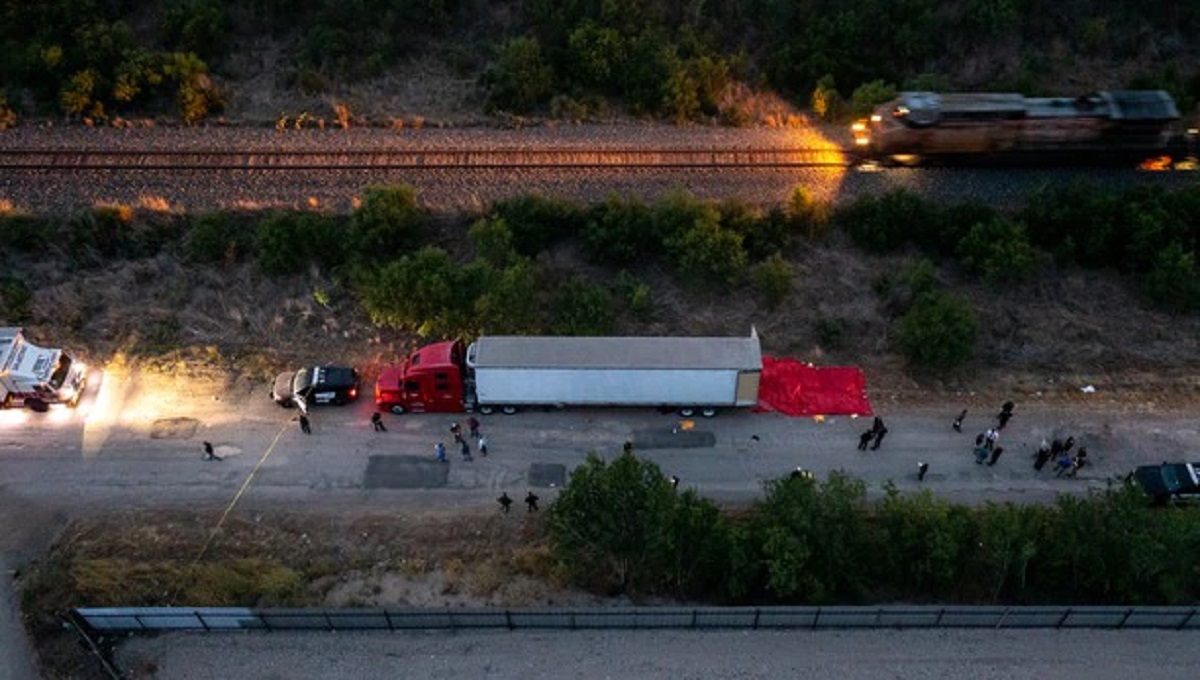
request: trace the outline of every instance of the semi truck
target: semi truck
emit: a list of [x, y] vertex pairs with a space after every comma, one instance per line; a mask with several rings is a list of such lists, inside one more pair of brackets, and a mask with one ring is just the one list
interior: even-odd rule
[[745, 337], [574, 337], [552, 336], [484, 336], [467, 346], [460, 340], [434, 343], [414, 350], [402, 364], [385, 369], [376, 383], [375, 398], [378, 408], [398, 414], [409, 412], [446, 412], [513, 413], [527, 407], [640, 406], [677, 409], [685, 418], [697, 414], [710, 418], [721, 408], [754, 406], [757, 402], [762, 370], [761, 346], [756, 331]]
[[11, 408], [27, 406], [36, 410], [43, 410], [53, 404], [77, 405], [84, 391], [87, 377], [87, 366], [74, 360], [63, 350], [38, 347], [27, 341], [21, 327], [2, 327], [0, 331], [0, 408]]

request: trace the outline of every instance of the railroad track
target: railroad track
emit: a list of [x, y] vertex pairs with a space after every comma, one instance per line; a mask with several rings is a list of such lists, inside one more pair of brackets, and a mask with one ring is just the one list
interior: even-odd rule
[[169, 151], [77, 149], [0, 149], [0, 169], [13, 170], [361, 170], [372, 169], [510, 169], [533, 168], [738, 168], [843, 167], [851, 164], [851, 160], [843, 150], [835, 148], [713, 148], [540, 148], [380, 150], [323, 150]]

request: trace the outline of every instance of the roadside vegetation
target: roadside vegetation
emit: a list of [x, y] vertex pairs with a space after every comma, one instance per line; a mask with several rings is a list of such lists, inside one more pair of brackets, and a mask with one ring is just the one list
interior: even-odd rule
[[[77, 270], [95, 269], [115, 260], [141, 261], [169, 254], [196, 267], [220, 270], [249, 263], [266, 277], [300, 277], [320, 271], [343, 296], [349, 296], [380, 330], [445, 339], [489, 333], [594, 335], [612, 333], [621, 321], [649, 323], [657, 317], [656, 286], [665, 278], [692, 296], [749, 296], [767, 313], [786, 304], [804, 276], [795, 259], [804, 251], [835, 239], [847, 239], [873, 258], [904, 254], [907, 265], [877, 273], [872, 283], [878, 304], [893, 324], [892, 344], [917, 370], [938, 373], [969, 363], [979, 331], [976, 308], [949, 286], [964, 280], [997, 292], [1060, 271], [1110, 270], [1139, 283], [1145, 305], [1178, 315], [1200, 311], [1200, 274], [1194, 258], [1200, 246], [1200, 190], [1169, 192], [1140, 189], [1114, 193], [1077, 184], [1043, 191], [1011, 215], [973, 204], [941, 206], [900, 191], [834, 208], [817, 204], [800, 190], [786, 206], [764, 211], [733, 201], [714, 204], [679, 193], [652, 204], [617, 197], [588, 206], [533, 195], [499, 201], [473, 217], [436, 216], [422, 207], [410, 186], [378, 186], [366, 190], [360, 207], [350, 216], [306, 211], [224, 212], [189, 215], [138, 212], [122, 207], [103, 207], [68, 218], [0, 215], [3, 254], [58, 258]], [[30, 287], [15, 267], [0, 282], [0, 315], [14, 322], [38, 321]], [[836, 350], [845, 330], [838, 319], [817, 319], [821, 344]], [[581, 268], [553, 267], [551, 254], [566, 250], [581, 259]], [[172, 347], [171, 321], [165, 318], [157, 347]], [[449, 221], [458, 238], [448, 241], [437, 225]]]
[[1070, 0], [1047, 11], [1031, 0], [864, 0], [851, 4], [821, 0], [736, 0], [705, 5], [635, 0], [488, 3], [477, 0], [426, 0], [422, 2], [303, 0], [165, 0], [153, 3], [50, 0], [32, 3], [4, 2], [0, 12], [0, 129], [17, 114], [58, 114], [100, 122], [118, 117], [168, 112], [189, 123], [221, 112], [229, 89], [262, 65], [266, 43], [280, 51], [274, 87], [314, 98], [336, 98], [350, 85], [398, 74], [416, 59], [435, 59], [460, 79], [477, 81], [485, 111], [501, 115], [547, 115], [568, 119], [603, 117], [622, 112], [668, 120], [748, 123], [735, 86], [776, 91], [829, 119], [861, 111], [900, 88], [979, 88], [1039, 94], [1058, 89], [1064, 74], [1096, 74], [1084, 87], [1164, 87], [1189, 111], [1200, 97], [1200, 73], [1190, 37], [1200, 33], [1200, 8], [1187, 2], [1145, 3]]
[[[387, 516], [328, 522], [322, 527], [299, 515], [230, 523], [211, 543], [203, 516], [178, 511], [155, 517], [115, 514], [73, 523], [57, 546], [23, 577], [23, 607], [43, 633], [59, 629], [56, 613], [77, 606], [351, 606], [387, 602], [381, 584], [396, 576], [433, 587], [432, 598], [518, 607], [548, 600], [585, 601], [578, 594], [721, 604], [874, 604], [879, 603], [1141, 605], [1194, 604], [1200, 597], [1200, 513], [1191, 509], [1155, 510], [1137, 487], [1119, 483], [1085, 497], [1064, 495], [1051, 505], [994, 504], [967, 506], [936, 498], [927, 490], [905, 495], [886, 484], [882, 498], [868, 501], [865, 482], [834, 471], [823, 481], [797, 476], [766, 481], [763, 498], [749, 507], [728, 512], [692, 491], [677, 491], [654, 463], [629, 455], [607, 462], [593, 455], [576, 470], [545, 516], [512, 522], [500, 515], [444, 518], [410, 523]], [[116, 551], [111, 539], [112, 523], [126, 524], [129, 532]], [[403, 589], [407, 598], [423, 597], [415, 587]], [[349, 592], [339, 587], [348, 581], [359, 585]]]

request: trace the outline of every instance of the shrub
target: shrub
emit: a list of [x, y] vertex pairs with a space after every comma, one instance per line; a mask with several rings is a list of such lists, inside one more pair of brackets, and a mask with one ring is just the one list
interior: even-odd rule
[[865, 197], [837, 210], [834, 220], [849, 232], [851, 237], [857, 245], [873, 252], [891, 252], [911, 242], [920, 240], [920, 235], [939, 223], [940, 215], [932, 204], [909, 192], [897, 189], [879, 198]]
[[263, 272], [272, 275], [300, 274], [309, 264], [318, 263], [327, 267], [339, 266], [344, 260], [345, 234], [334, 218], [319, 213], [288, 211], [269, 214], [258, 223], [256, 234], [256, 245], [259, 265]]
[[172, 0], [164, 7], [162, 20], [166, 43], [179, 51], [192, 52], [204, 58], [210, 58], [221, 55], [224, 51], [229, 20], [224, 4], [218, 0]]
[[1152, 301], [1158, 306], [1166, 310], [1176, 312], [1189, 312], [1200, 308], [1200, 276], [1197, 272], [1194, 252], [1185, 251], [1179, 241], [1172, 241], [1159, 252], [1145, 278], [1146, 291]]
[[57, 226], [47, 218], [18, 214], [0, 214], [0, 240], [3, 244], [4, 248], [32, 254], [45, 253], [53, 242], [52, 233], [57, 230]]
[[895, 98], [897, 94], [895, 86], [882, 80], [875, 80], [864, 84], [856, 88], [851, 96], [850, 107], [850, 115], [856, 118], [862, 118], [867, 116], [878, 106]]
[[555, 334], [585, 336], [600, 336], [612, 334], [614, 318], [611, 296], [603, 287], [593, 284], [581, 276], [575, 276], [560, 286], [556, 291], [552, 306], [552, 330]]
[[665, 589], [678, 595], [704, 596], [718, 593], [728, 581], [730, 558], [733, 548], [728, 525], [713, 504], [690, 491], [677, 495], [656, 464], [633, 456], [622, 456], [608, 463], [591, 453], [583, 464], [573, 470], [568, 484], [549, 509], [549, 524], [555, 558], [577, 583], [610, 594], [656, 593]]
[[0, 277], [0, 321], [6, 324], [18, 324], [28, 321], [32, 318], [32, 293], [21, 279], [10, 276]]
[[755, 266], [750, 275], [755, 289], [763, 298], [769, 309], [776, 310], [787, 298], [791, 294], [793, 275], [792, 267], [780, 254], [776, 253], [761, 263]]
[[477, 257], [497, 269], [503, 269], [517, 256], [512, 244], [513, 238], [511, 231], [503, 218], [479, 219], [469, 228], [467, 236], [475, 251]]
[[185, 249], [191, 260], [201, 263], [236, 262], [255, 253], [255, 233], [247, 218], [238, 216], [227, 212], [211, 212], [201, 214], [191, 219], [185, 243]]
[[363, 303], [374, 324], [396, 329], [412, 331], [424, 336], [454, 336], [464, 327], [473, 310], [475, 298], [470, 294], [475, 288], [452, 262], [444, 250], [429, 246], [387, 264], [376, 273], [368, 275], [361, 286]]
[[743, 245], [750, 260], [759, 261], [774, 253], [786, 250], [791, 244], [790, 226], [782, 214], [777, 212], [766, 216], [761, 215], [753, 208], [737, 199], [721, 202], [718, 207], [720, 224], [723, 229], [740, 234], [743, 239]]
[[614, 280], [613, 287], [613, 292], [622, 302], [624, 307], [634, 318], [644, 321], [648, 320], [653, 316], [654, 306], [653, 293], [649, 285], [644, 282], [640, 281], [625, 270], [620, 270]]
[[1051, 253], [1059, 265], [1078, 264], [1087, 267], [1117, 266], [1123, 254], [1125, 231], [1121, 198], [1104, 193], [1096, 187], [1082, 182], [1067, 185], [1046, 187], [1029, 195], [1019, 219], [1026, 224], [1032, 243]]
[[671, 261], [680, 275], [694, 285], [731, 284], [744, 273], [747, 265], [747, 256], [742, 244], [742, 235], [732, 231], [722, 229], [715, 211], [701, 217], [684, 231], [668, 239], [665, 245]]
[[512, 235], [512, 244], [517, 253], [529, 257], [534, 257], [555, 244], [561, 238], [579, 233], [584, 219], [584, 213], [578, 206], [562, 198], [527, 195], [500, 200], [492, 206], [492, 215], [505, 222]]
[[426, 216], [418, 204], [415, 189], [406, 185], [368, 187], [364, 192], [361, 205], [354, 211], [350, 228], [350, 250], [355, 258], [363, 262], [376, 262], [394, 258], [419, 246], [426, 229]]
[[961, 297], [939, 292], [932, 292], [919, 297], [914, 305], [900, 320], [898, 341], [900, 348], [912, 363], [924, 368], [937, 369], [951, 369], [970, 359], [976, 331], [976, 320], [969, 302]]
[[793, 191], [788, 201], [786, 215], [791, 230], [807, 238], [813, 239], [824, 235], [827, 228], [830, 216], [830, 212], [828, 204], [818, 202], [807, 188], [799, 187]]
[[981, 275], [990, 282], [1018, 281], [1033, 273], [1036, 267], [1036, 258], [1023, 224], [1001, 217], [996, 217], [988, 221], [975, 224], [959, 244], [958, 252], [963, 264]]
[[474, 306], [477, 325], [482, 332], [489, 334], [532, 334], [540, 332], [543, 324], [536, 273], [532, 262], [523, 258], [493, 277], [488, 289], [476, 300]]
[[833, 76], [828, 74], [818, 80], [811, 96], [811, 107], [815, 115], [820, 119], [827, 122], [837, 119], [841, 114], [842, 106], [841, 97], [837, 90]]
[[655, 219], [659, 216], [637, 200], [625, 202], [611, 196], [606, 202], [595, 206], [590, 210], [580, 234], [590, 260], [601, 263], [620, 266], [648, 259], [662, 250], [662, 241], [656, 232]]
[[814, 331], [821, 346], [829, 350], [836, 350], [842, 348], [844, 344], [846, 331], [846, 322], [843, 318], [821, 316], [814, 321]]
[[553, 70], [542, 57], [540, 44], [536, 38], [521, 37], [510, 40], [501, 47], [494, 63], [488, 67], [481, 78], [481, 83], [488, 93], [485, 108], [492, 111], [505, 111], [515, 113], [526, 113], [547, 101], [552, 92]]

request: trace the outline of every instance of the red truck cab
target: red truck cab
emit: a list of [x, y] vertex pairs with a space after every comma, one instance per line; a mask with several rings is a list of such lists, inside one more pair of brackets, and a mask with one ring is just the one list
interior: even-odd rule
[[389, 367], [381, 374], [376, 383], [375, 398], [378, 409], [398, 414], [409, 412], [463, 412], [464, 406], [466, 369], [465, 364], [465, 344], [461, 341], [445, 341], [421, 347], [413, 351], [406, 359], [402, 365]]

